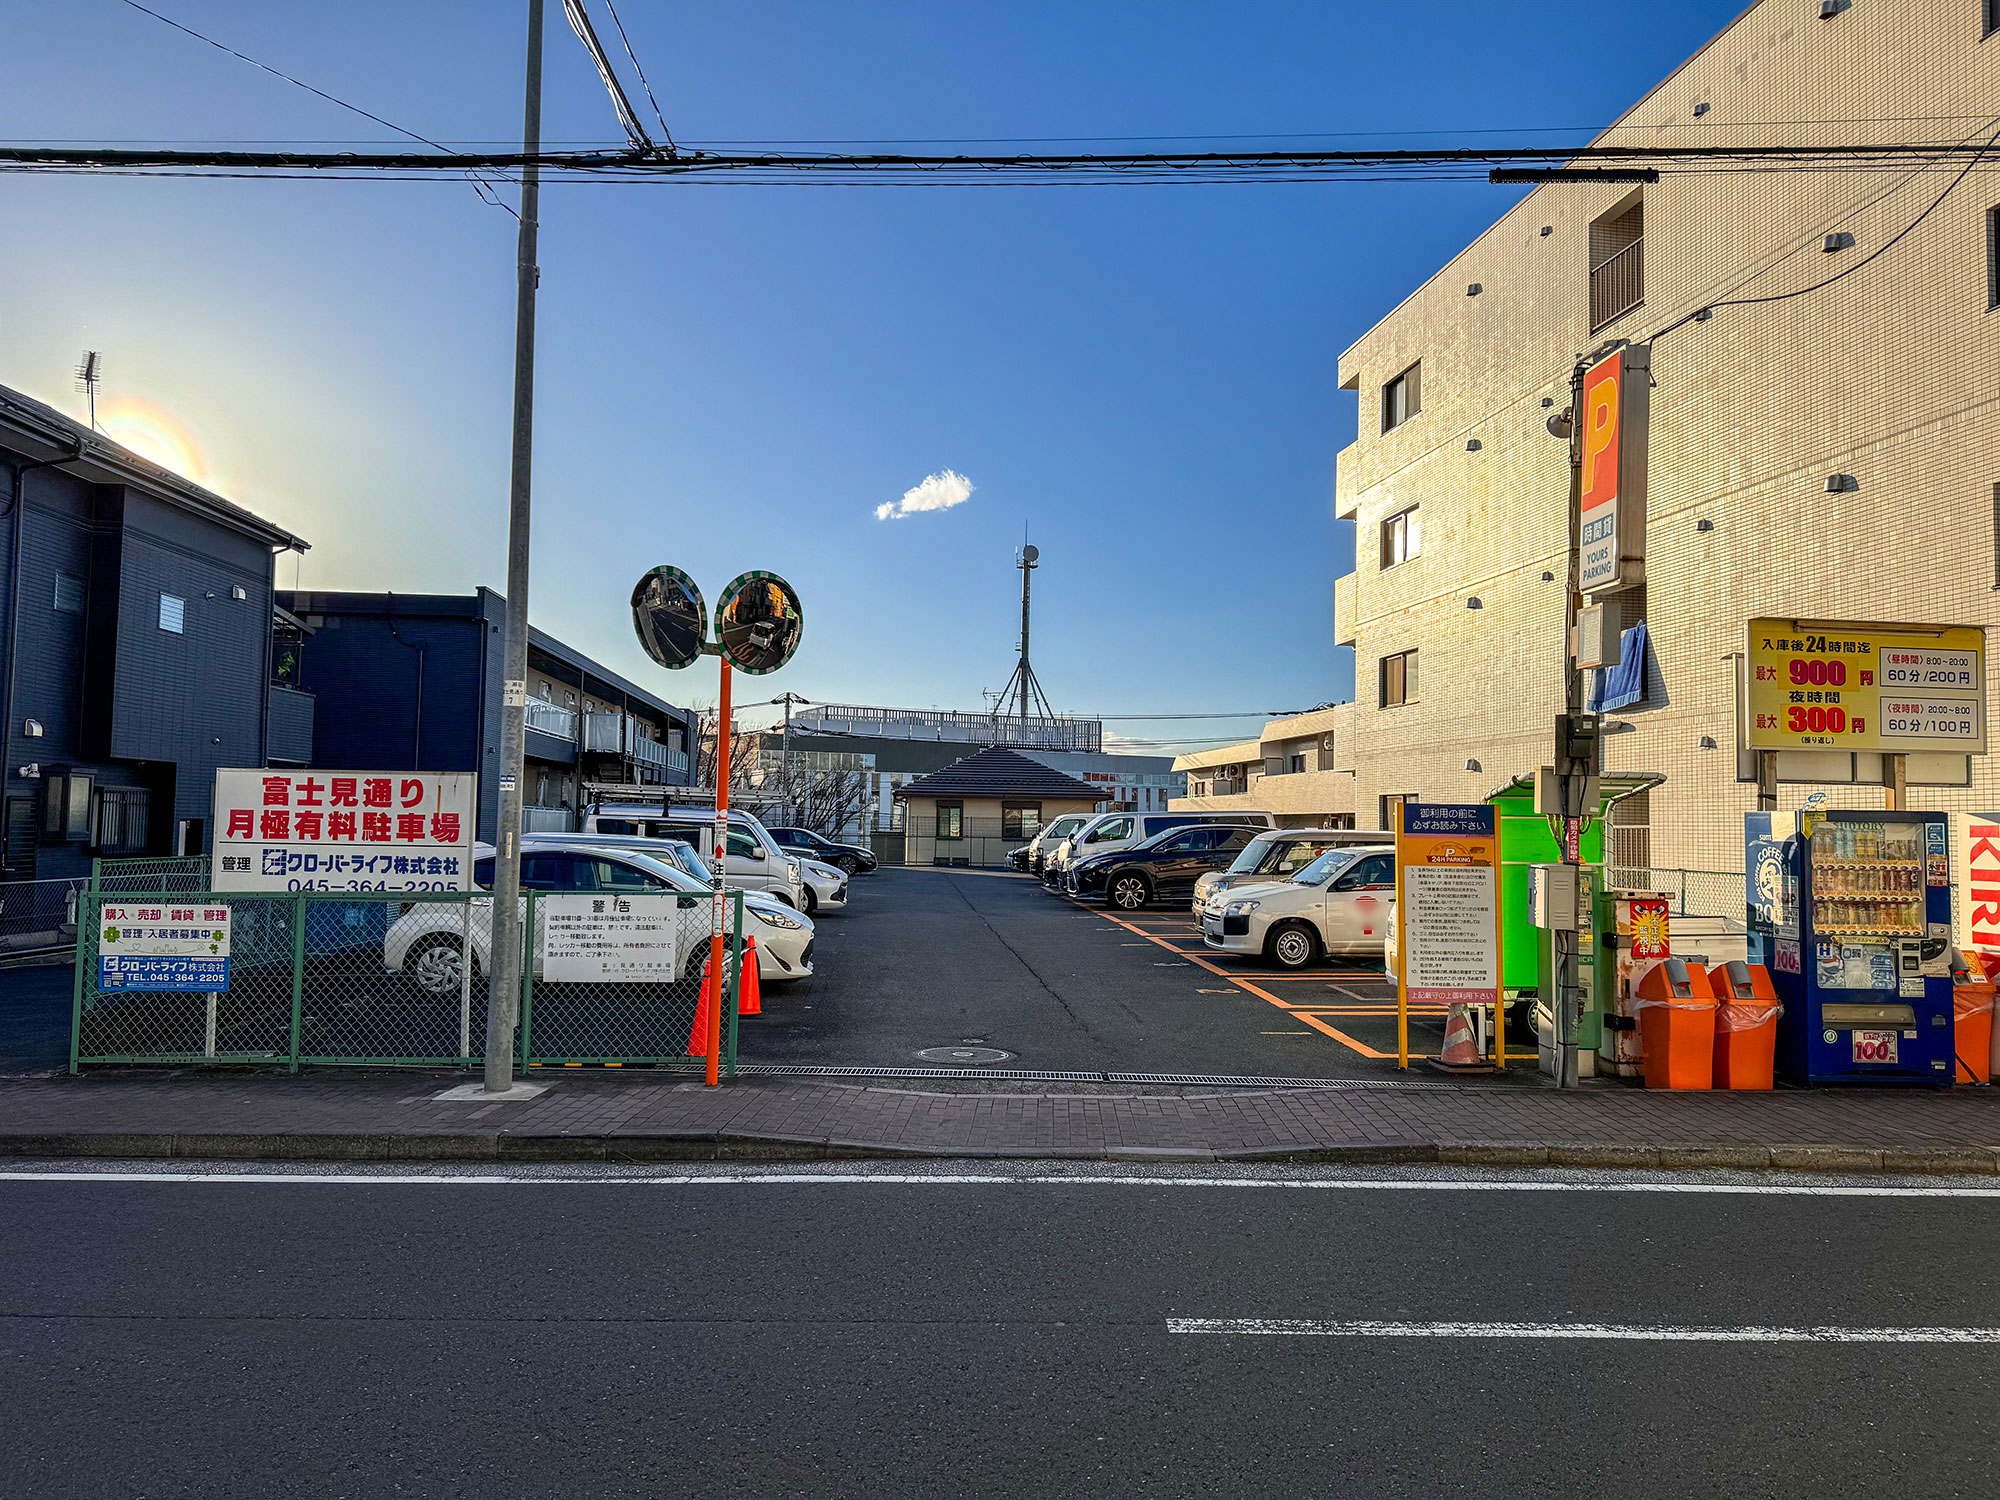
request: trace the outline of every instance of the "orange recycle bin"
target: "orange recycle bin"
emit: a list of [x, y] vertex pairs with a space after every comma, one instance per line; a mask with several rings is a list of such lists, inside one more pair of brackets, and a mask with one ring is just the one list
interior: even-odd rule
[[1733, 961], [1709, 973], [1710, 984], [1718, 1002], [1713, 1047], [1713, 1086], [1733, 1090], [1771, 1090], [1774, 1085], [1774, 1067], [1777, 1027], [1782, 1010], [1766, 966]]
[[1640, 1023], [1645, 1085], [1649, 1088], [1704, 1090], [1713, 1087], [1715, 1020], [1716, 1005], [1705, 968], [1670, 957], [1657, 963], [1640, 977], [1634, 1004]]
[[1955, 1083], [1991, 1083], [1991, 1054], [1996, 992], [1996, 982], [2000, 982], [2000, 958], [1977, 953], [1955, 952], [1951, 971], [1954, 985], [1954, 1048], [1956, 1055]]

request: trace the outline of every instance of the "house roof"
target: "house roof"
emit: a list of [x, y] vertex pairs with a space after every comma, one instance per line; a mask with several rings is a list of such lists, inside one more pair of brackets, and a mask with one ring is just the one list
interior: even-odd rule
[[991, 747], [962, 758], [942, 770], [894, 789], [893, 797], [900, 799], [915, 797], [1031, 797], [1041, 799], [1067, 799], [1094, 802], [1105, 799], [1106, 790], [1060, 772], [1040, 762], [1006, 748]]
[[36, 462], [61, 457], [61, 468], [95, 483], [124, 485], [246, 534], [277, 548], [304, 552], [310, 545], [278, 525], [135, 453], [51, 407], [10, 388], [0, 387], [0, 441], [19, 452], [25, 443]]

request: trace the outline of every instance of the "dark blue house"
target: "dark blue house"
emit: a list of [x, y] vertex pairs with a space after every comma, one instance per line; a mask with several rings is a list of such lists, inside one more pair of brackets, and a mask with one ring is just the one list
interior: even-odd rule
[[311, 699], [272, 684], [275, 554], [308, 545], [279, 527], [14, 391], [0, 390], [0, 662], [0, 723], [4, 723], [4, 871], [10, 881], [87, 874], [92, 857], [207, 851], [214, 770], [302, 759], [311, 738]]
[[[332, 768], [479, 772], [479, 837], [490, 840], [497, 818], [505, 598], [484, 587], [471, 596], [297, 591], [278, 595], [287, 621], [279, 628], [275, 676], [304, 690], [314, 704], [311, 765]], [[586, 784], [663, 787], [692, 784], [699, 738], [697, 715], [655, 696], [566, 645], [530, 628], [523, 824], [530, 832], [570, 830]]]

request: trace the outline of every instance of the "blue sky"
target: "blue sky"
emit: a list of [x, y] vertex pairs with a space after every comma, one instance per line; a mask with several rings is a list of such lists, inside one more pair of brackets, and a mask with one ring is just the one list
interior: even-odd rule
[[[1012, 554], [1025, 532], [1039, 547], [1035, 665], [1058, 709], [1108, 713], [1285, 710], [1352, 695], [1352, 662], [1331, 644], [1331, 581], [1350, 566], [1352, 529], [1331, 519], [1334, 454], [1354, 436], [1354, 397], [1335, 388], [1338, 353], [1508, 206], [1513, 191], [1476, 184], [1026, 188], [733, 186], [557, 184], [544, 188], [533, 614], [537, 623], [679, 701], [713, 701], [714, 667], [667, 676], [638, 653], [624, 602], [645, 566], [678, 563], [714, 593], [746, 567], [782, 572], [803, 595], [809, 629], [795, 664], [763, 684], [819, 699], [972, 708], [1011, 671], [1019, 608]], [[515, 221], [459, 184], [31, 178], [0, 176], [0, 381], [80, 413], [70, 370], [85, 347], [104, 351], [106, 424], [138, 443], [181, 445], [198, 477], [310, 539], [304, 586], [442, 592], [503, 585]], [[1326, 142], [1436, 143], [1472, 130], [1498, 141], [1608, 122], [1729, 21], [1738, 0], [1613, 7], [1583, 3], [1122, 3], [622, 0], [619, 9], [678, 140], [686, 143], [1432, 132]], [[386, 132], [110, 0], [0, 0], [0, 137], [31, 141], [387, 142]], [[518, 143], [525, 4], [510, 0], [147, 0], [151, 7], [394, 122], [443, 141]], [[613, 141], [617, 126], [589, 62], [550, 0], [545, 134], [550, 142]], [[876, 510], [946, 469], [975, 486], [964, 504], [883, 521]], [[1126, 735], [1193, 742], [1250, 725], [1116, 723]]]

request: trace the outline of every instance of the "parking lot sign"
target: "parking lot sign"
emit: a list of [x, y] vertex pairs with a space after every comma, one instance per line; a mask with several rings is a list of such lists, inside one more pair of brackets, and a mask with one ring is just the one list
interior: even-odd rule
[[1469, 1004], [1497, 1006], [1501, 981], [1498, 814], [1491, 804], [1452, 805], [1410, 802], [1402, 805], [1396, 836], [1397, 969], [1400, 1067], [1408, 1067], [1408, 1016], [1410, 1005]]

